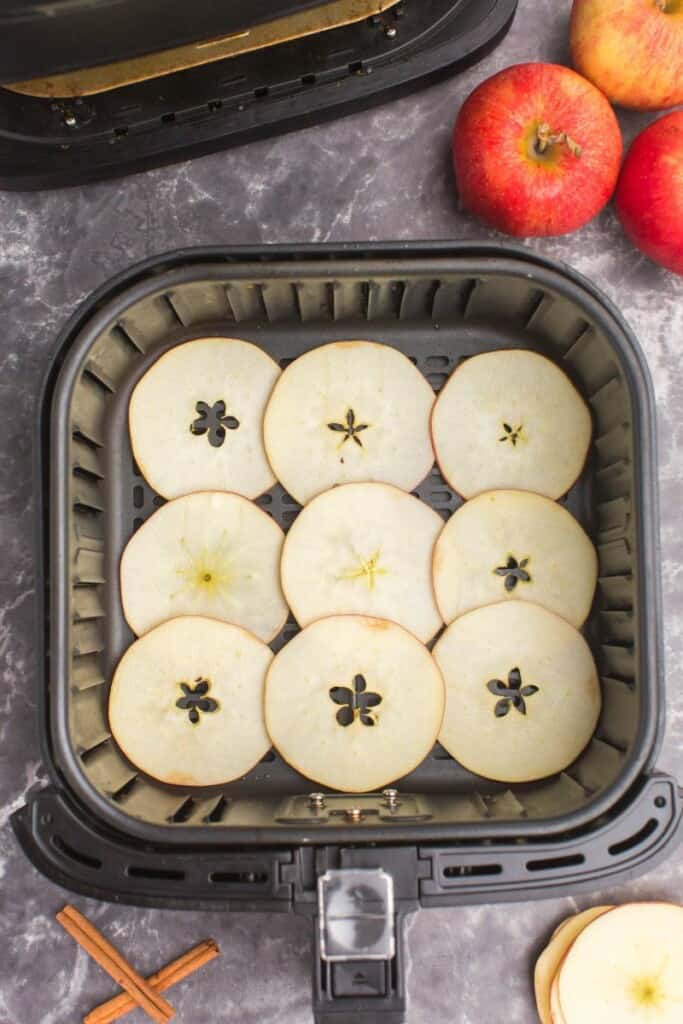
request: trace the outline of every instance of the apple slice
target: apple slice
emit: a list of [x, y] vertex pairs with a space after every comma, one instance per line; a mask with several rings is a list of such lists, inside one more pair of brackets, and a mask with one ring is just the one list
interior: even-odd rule
[[527, 350], [499, 350], [468, 358], [458, 366], [440, 394], [433, 411], [432, 430], [437, 459], [443, 475], [453, 488], [466, 498], [494, 489], [517, 489], [535, 492], [556, 500], [567, 492], [581, 473], [589, 447], [592, 429], [590, 410], [566, 374], [551, 360]]
[[392, 622], [359, 616], [341, 616], [318, 620], [296, 636], [277, 654], [267, 674], [265, 702], [266, 727], [281, 756], [301, 774], [321, 785], [346, 792], [375, 791], [412, 771], [428, 754], [436, 741], [444, 710], [444, 688], [441, 674], [429, 651], [406, 630]]
[[355, 481], [381, 481], [412, 491], [427, 474], [435, 461], [428, 426], [435, 395], [426, 380], [406, 356], [390, 346], [366, 341], [333, 342], [305, 353], [284, 371], [272, 394], [264, 419], [264, 436], [268, 458], [281, 484], [302, 505], [334, 485]]
[[601, 700], [597, 671], [588, 645], [580, 633], [555, 614], [528, 602], [507, 602], [470, 611], [450, 625], [435, 646], [434, 656], [445, 678], [447, 698], [445, 716], [439, 740], [449, 753], [470, 771], [490, 779], [510, 783], [531, 782], [564, 770], [585, 748], [597, 725]]
[[501, 490], [486, 492], [465, 503], [448, 521], [437, 542], [434, 554], [434, 580], [436, 599], [442, 616], [447, 623], [472, 609], [505, 600], [531, 601], [553, 611], [578, 628], [589, 614], [597, 581], [598, 563], [595, 548], [579, 524], [564, 507], [540, 495], [519, 491]]
[[168, 619], [183, 615], [207, 616], [242, 626], [268, 643], [283, 627], [288, 612], [279, 581], [279, 565], [284, 534], [272, 518], [250, 501], [238, 495], [220, 492], [201, 492], [173, 500], [157, 510], [131, 538], [123, 553], [120, 570], [121, 598], [125, 617], [132, 630], [139, 635]]
[[262, 423], [264, 410], [280, 371], [276, 363], [257, 346], [245, 341], [214, 337], [189, 341], [172, 348], [154, 362], [134, 388], [129, 405], [129, 429], [134, 457], [145, 479], [162, 497], [171, 498], [197, 491], [222, 490], [240, 493], [253, 499], [276, 484], [266, 457], [262, 439]]
[[556, 1001], [563, 1024], [679, 1024], [683, 1018], [683, 907], [662, 903], [634, 903], [613, 909], [593, 921], [575, 940], [567, 954], [557, 976]]
[[393, 486], [377, 483], [360, 483], [340, 486], [317, 496], [303, 509], [287, 534], [283, 550], [281, 572], [283, 590], [297, 620], [303, 626], [326, 615], [359, 614], [394, 620], [425, 642], [432, 638], [443, 624], [435, 602], [432, 579], [432, 562], [435, 543], [444, 522], [434, 510], [416, 498]]
[[164, 783], [186, 787], [218, 785], [242, 776], [258, 763], [271, 746], [264, 725], [262, 708], [265, 676], [273, 656], [266, 645], [239, 627], [200, 617], [180, 617], [159, 626], [134, 643], [122, 657], [115, 671], [109, 697], [109, 722], [114, 739], [131, 762], [147, 774]]
[[561, 1008], [559, 998], [559, 971], [552, 983], [550, 993], [550, 1000], [551, 1018], [552, 1024], [566, 1024]]
[[534, 975], [534, 986], [537, 1008], [542, 1024], [554, 1024], [551, 1005], [551, 988], [561, 964], [574, 941], [587, 925], [600, 916], [613, 908], [611, 905], [594, 907], [565, 919], [555, 930], [547, 947], [543, 950], [536, 963]]

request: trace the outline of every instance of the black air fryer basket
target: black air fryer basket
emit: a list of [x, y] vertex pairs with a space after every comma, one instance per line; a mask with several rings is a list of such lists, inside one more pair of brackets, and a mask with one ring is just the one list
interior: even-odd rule
[[[311, 916], [314, 927], [314, 1001], [318, 1021], [401, 1021], [405, 1006], [401, 928], [404, 915], [418, 907], [532, 898], [601, 886], [635, 874], [661, 858], [680, 832], [681, 804], [676, 782], [653, 769], [664, 723], [654, 411], [649, 375], [638, 343], [612, 304], [580, 275], [520, 248], [446, 243], [418, 244], [191, 249], [149, 260], [112, 280], [86, 302], [63, 330], [42, 399], [38, 443], [38, 579], [42, 579], [39, 694], [43, 753], [52, 781], [13, 816], [14, 828], [28, 856], [42, 872], [66, 887], [95, 897], [150, 906], [297, 911]], [[168, 787], [139, 774], [120, 752], [107, 731], [106, 696], [113, 667], [132, 637], [121, 615], [117, 560], [131, 532], [161, 504], [133, 465], [126, 425], [127, 402], [134, 383], [160, 353], [180, 341], [211, 332], [254, 340], [284, 365], [323, 341], [359, 337], [390, 343], [408, 354], [438, 391], [459, 361], [483, 350], [523, 346], [551, 356], [570, 375], [591, 406], [595, 426], [594, 445], [583, 475], [564, 500], [596, 542], [600, 565], [597, 597], [585, 631], [600, 670], [604, 708], [595, 738], [567, 771], [535, 784], [504, 786], [468, 773], [438, 746], [417, 770], [382, 794], [311, 794], [312, 786], [271, 752], [241, 781], [200, 792]], [[416, 493], [446, 517], [461, 502], [435, 469]], [[258, 501], [286, 530], [298, 513], [298, 505], [278, 486]], [[298, 629], [291, 619], [276, 642], [276, 648]]]
[[505, 35], [513, 19], [518, 0], [393, 0], [384, 4], [381, 14], [341, 27], [91, 95], [42, 97], [15, 92], [12, 87], [23, 81], [122, 62], [193, 43], [224, 39], [258, 25], [324, 5], [324, 0], [194, 0], [190, 10], [183, 0], [8, 0], [0, 10], [0, 188], [21, 190], [59, 187], [125, 173], [175, 161], [336, 117], [406, 92], [467, 67], [487, 54]]

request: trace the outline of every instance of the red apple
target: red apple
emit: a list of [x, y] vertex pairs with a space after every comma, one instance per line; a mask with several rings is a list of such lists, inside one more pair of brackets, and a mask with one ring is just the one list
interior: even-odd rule
[[625, 231], [634, 244], [653, 260], [678, 274], [683, 275], [683, 111], [670, 113], [653, 123], [636, 138], [627, 155], [618, 185], [616, 196], [616, 209]]
[[608, 203], [616, 185], [623, 149], [619, 126], [610, 104], [596, 88], [571, 69], [552, 64], [534, 63], [512, 66], [482, 83], [464, 103], [454, 127], [453, 150], [457, 186], [465, 209], [502, 232], [519, 237], [560, 235], [577, 229], [590, 220]]
[[671, 107], [683, 103], [683, 0], [574, 0], [571, 22], [571, 51], [575, 68], [604, 92], [612, 102], [641, 111]]

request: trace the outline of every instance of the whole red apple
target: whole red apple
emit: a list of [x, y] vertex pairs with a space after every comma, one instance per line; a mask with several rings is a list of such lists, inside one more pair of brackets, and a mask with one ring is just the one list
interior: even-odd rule
[[683, 275], [683, 111], [670, 113], [652, 124], [636, 138], [629, 151], [623, 167], [616, 194], [616, 209], [625, 231], [634, 244], [653, 260], [678, 274]]
[[623, 149], [620, 128], [610, 104], [594, 86], [572, 70], [554, 64], [532, 63], [512, 66], [479, 85], [463, 105], [454, 127], [453, 152], [457, 183], [463, 207], [497, 230], [519, 237], [560, 235], [577, 229], [590, 220], [608, 203], [616, 185]]
[[626, 107], [643, 110], [667, 108], [683, 103], [683, 0], [574, 0], [571, 21], [571, 52], [575, 68], [604, 92], [611, 101]]

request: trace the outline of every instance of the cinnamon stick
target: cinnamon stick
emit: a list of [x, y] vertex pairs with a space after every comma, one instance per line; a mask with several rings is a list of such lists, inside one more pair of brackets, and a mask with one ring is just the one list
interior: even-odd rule
[[[147, 983], [158, 992], [164, 991], [182, 980], [219, 955], [219, 947], [214, 940], [209, 938], [147, 978]], [[83, 1024], [110, 1024], [137, 1007], [136, 1002], [127, 993], [123, 992], [95, 1008], [83, 1020]]]
[[175, 1012], [172, 1006], [146, 982], [86, 918], [68, 904], [56, 917], [57, 921], [88, 953], [133, 999], [157, 1024], [165, 1024], [173, 1018]]

